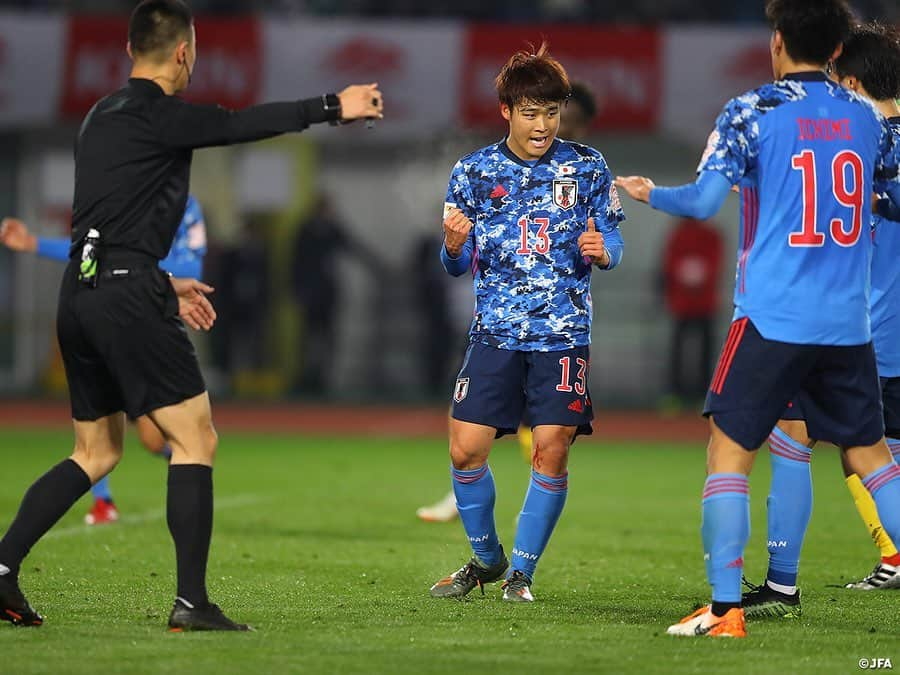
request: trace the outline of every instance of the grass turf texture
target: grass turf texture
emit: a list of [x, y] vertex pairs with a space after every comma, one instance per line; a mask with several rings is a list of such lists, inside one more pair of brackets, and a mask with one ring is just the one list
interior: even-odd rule
[[[707, 598], [699, 535], [704, 450], [698, 446], [578, 443], [573, 451], [568, 505], [536, 575], [534, 605], [502, 604], [498, 585], [488, 586], [485, 598], [476, 589], [465, 602], [430, 599], [426, 591], [435, 580], [461, 565], [469, 554], [460, 525], [423, 524], [414, 519], [414, 507], [442, 496], [449, 484], [444, 442], [353, 438], [320, 439], [227, 434], [222, 436], [215, 478], [217, 502], [209, 581], [212, 598], [230, 615], [257, 627], [253, 634], [170, 634], [163, 630], [174, 592], [174, 554], [165, 523], [165, 464], [140, 450], [132, 435], [125, 458], [113, 476], [113, 487], [124, 521], [92, 530], [81, 523], [89, 504], [86, 497], [35, 548], [21, 571], [22, 588], [47, 621], [41, 629], [16, 629], [0, 623], [0, 654], [6, 669], [21, 673], [298, 672], [389, 673], [532, 672], [695, 672], [699, 673], [854, 672], [861, 657], [900, 657], [896, 618], [900, 592], [862, 593], [827, 587], [866, 574], [877, 557], [842, 481], [835, 450], [827, 447], [815, 453], [816, 506], [804, 553], [802, 620], [752, 622], [747, 640], [679, 639], [664, 635], [665, 628]], [[4, 490], [0, 498], [0, 524], [4, 530], [29, 482], [65, 454], [72, 437], [64, 432], [0, 432]], [[511, 550], [516, 517], [529, 475], [513, 442], [501, 441], [491, 460], [498, 490], [496, 514], [502, 541]], [[751, 484], [753, 532], [746, 556], [750, 578], [758, 583], [765, 570], [765, 504], [769, 459], [761, 452]]]

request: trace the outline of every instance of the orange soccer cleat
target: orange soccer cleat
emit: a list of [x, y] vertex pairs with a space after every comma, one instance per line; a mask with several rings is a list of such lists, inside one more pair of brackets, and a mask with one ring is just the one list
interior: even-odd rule
[[717, 617], [712, 614], [711, 606], [706, 605], [667, 629], [669, 635], [684, 636], [731, 637], [742, 638], [747, 636], [744, 613], [742, 608], [731, 608], [723, 617]]

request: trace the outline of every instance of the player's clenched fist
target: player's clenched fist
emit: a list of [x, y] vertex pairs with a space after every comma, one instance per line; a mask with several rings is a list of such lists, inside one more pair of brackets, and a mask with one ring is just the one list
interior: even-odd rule
[[579, 236], [578, 243], [582, 256], [590, 259], [592, 263], [607, 268], [611, 260], [605, 246], [605, 241], [602, 233], [596, 230], [594, 219], [590, 217], [587, 223], [587, 230]]
[[650, 192], [655, 186], [654, 182], [648, 178], [640, 176], [630, 176], [628, 177], [617, 177], [614, 182], [616, 186], [623, 189], [629, 196], [638, 201], [649, 203]]
[[383, 97], [376, 83], [364, 85], [352, 85], [347, 87], [338, 94], [341, 105], [341, 121], [349, 121], [360, 119], [383, 119]]
[[445, 238], [445, 247], [448, 254], [452, 257], [457, 257], [459, 256], [473, 226], [472, 222], [466, 217], [460, 209], [452, 207], [449, 211], [443, 223]]

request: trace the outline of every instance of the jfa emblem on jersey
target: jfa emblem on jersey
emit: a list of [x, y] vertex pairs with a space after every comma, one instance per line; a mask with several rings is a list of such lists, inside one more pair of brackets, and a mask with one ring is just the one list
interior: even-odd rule
[[568, 210], [575, 205], [577, 198], [577, 181], [573, 179], [558, 179], [553, 181], [553, 201], [555, 205], [564, 210]]
[[462, 402], [467, 396], [469, 385], [469, 378], [457, 378], [454, 394], [454, 401], [458, 403]]

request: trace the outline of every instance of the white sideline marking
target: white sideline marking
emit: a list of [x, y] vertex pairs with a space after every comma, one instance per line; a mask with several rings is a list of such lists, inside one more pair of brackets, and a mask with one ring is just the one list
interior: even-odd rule
[[[82, 534], [89, 534], [98, 531], [116, 530], [116, 524], [132, 525], [166, 519], [166, 512], [164, 508], [135, 514], [123, 514], [115, 523], [93, 526], [83, 523], [79, 525], [56, 529], [51, 529], [42, 539], [50, 539], [67, 537]], [[265, 501], [270, 497], [256, 494], [245, 494], [219, 498], [214, 501], [214, 512], [219, 510], [235, 508]]]

